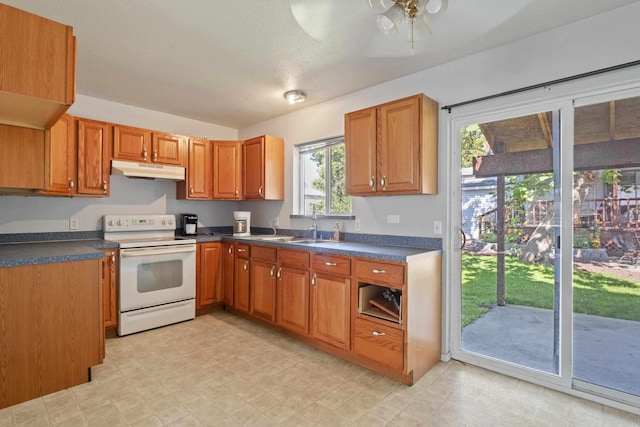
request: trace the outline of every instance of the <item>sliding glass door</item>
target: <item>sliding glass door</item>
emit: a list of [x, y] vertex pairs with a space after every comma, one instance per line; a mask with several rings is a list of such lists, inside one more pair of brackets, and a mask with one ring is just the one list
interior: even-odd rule
[[640, 396], [640, 160], [640, 97], [626, 98], [578, 105], [575, 109], [573, 227], [574, 231], [573, 284], [573, 376], [576, 380], [576, 387], [604, 393], [608, 390]]
[[558, 111], [537, 111], [523, 115], [467, 124], [461, 130], [461, 164], [460, 195], [462, 227], [466, 242], [461, 251], [461, 350], [551, 374], [558, 374], [559, 313], [558, 308], [559, 283], [557, 269], [561, 259], [555, 243], [559, 237], [560, 211], [561, 202], [558, 197], [560, 137]]

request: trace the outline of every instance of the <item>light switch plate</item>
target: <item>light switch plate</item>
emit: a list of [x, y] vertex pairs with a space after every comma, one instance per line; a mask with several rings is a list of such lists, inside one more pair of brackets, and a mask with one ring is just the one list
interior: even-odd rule
[[436, 235], [441, 235], [442, 233], [442, 221], [434, 221], [433, 226], [433, 233]]
[[79, 228], [79, 219], [76, 217], [71, 217], [69, 220], [69, 229], [72, 230], [78, 230]]
[[361, 221], [358, 219], [357, 218], [354, 222], [354, 227], [355, 231], [361, 231]]

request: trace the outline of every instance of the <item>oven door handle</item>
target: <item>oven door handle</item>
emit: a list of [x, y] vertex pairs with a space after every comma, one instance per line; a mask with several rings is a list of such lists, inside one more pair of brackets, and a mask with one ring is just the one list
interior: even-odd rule
[[121, 249], [120, 254], [121, 258], [130, 257], [150, 256], [154, 255], [171, 254], [194, 252], [196, 251], [195, 245], [187, 245], [185, 246], [174, 247], [168, 248], [157, 248], [135, 249]]

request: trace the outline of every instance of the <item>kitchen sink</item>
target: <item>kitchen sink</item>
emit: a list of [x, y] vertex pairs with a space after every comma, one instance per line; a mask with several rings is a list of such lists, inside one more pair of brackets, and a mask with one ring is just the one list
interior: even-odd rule
[[288, 243], [297, 244], [312, 244], [323, 243], [334, 242], [336, 241], [319, 239], [307, 238], [297, 238], [292, 240], [288, 241]]

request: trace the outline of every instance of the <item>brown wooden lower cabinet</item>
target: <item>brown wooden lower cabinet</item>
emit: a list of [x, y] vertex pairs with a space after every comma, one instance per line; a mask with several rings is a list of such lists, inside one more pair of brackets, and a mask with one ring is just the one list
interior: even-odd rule
[[102, 363], [102, 347], [104, 343], [104, 328], [102, 316], [101, 293], [102, 278], [101, 269], [102, 259], [87, 260], [0, 268], [0, 367], [2, 371], [0, 386], [0, 409], [5, 407], [87, 382], [90, 367]]
[[197, 246], [197, 263], [196, 286], [196, 307], [197, 309], [217, 303], [221, 302], [222, 298], [220, 274], [220, 266], [221, 242], [209, 242], [207, 243], [199, 243]]
[[408, 384], [413, 384], [441, 359], [441, 256], [439, 251], [426, 252], [406, 257], [406, 263], [284, 248], [237, 244], [242, 251], [235, 254], [233, 307], [238, 313], [280, 327], [309, 344]]
[[103, 304], [104, 324], [105, 328], [116, 327], [118, 318], [117, 315], [117, 292], [118, 270], [117, 261], [118, 263], [118, 249], [103, 249], [102, 251], [105, 253], [106, 259], [102, 267], [103, 293]]
[[221, 260], [220, 264], [223, 299], [223, 303], [228, 306], [234, 306], [234, 270], [235, 250], [235, 246], [233, 242], [222, 242], [221, 247]]

